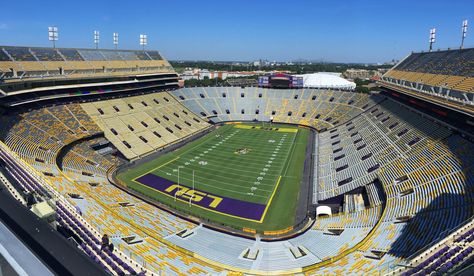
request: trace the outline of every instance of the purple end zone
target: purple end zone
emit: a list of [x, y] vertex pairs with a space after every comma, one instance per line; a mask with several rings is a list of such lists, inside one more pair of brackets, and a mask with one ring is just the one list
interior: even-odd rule
[[149, 173], [134, 180], [144, 185], [157, 190], [173, 198], [177, 192], [181, 190], [182, 194], [176, 197], [188, 201], [192, 193], [194, 193], [194, 199], [193, 204], [198, 205], [209, 210], [212, 210], [246, 219], [249, 219], [258, 221], [262, 218], [266, 205], [238, 200], [226, 197], [223, 197], [198, 190], [193, 190], [189, 187], [180, 184], [180, 190], [176, 186], [171, 187], [177, 183], [150, 173]]

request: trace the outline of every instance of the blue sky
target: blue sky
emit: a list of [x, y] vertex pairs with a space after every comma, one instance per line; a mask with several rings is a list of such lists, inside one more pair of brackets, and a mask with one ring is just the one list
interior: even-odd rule
[[474, 0], [452, 0], [448, 1], [432, 0], [385, 0], [381, 1], [357, 0], [322, 1], [308, 0], [269, 1], [265, 0], [215, 0], [199, 1], [185, 0], [125, 1], [121, 0], [111, 1], [90, 0], [72, 1], [32, 1], [2, 1], [0, 16], [0, 45], [48, 46], [47, 27], [55, 24], [60, 29], [58, 47], [93, 47], [93, 30], [101, 31], [101, 48], [113, 48], [112, 33], [119, 32], [121, 49], [139, 49], [139, 33], [148, 34], [149, 49], [159, 49], [167, 59], [240, 60], [266, 59], [283, 61], [301, 59], [341, 62], [382, 62], [403, 57], [413, 51], [427, 50], [429, 28], [437, 27], [437, 41], [434, 48], [460, 47], [461, 20], [468, 19], [471, 25], [465, 45], [474, 47]]

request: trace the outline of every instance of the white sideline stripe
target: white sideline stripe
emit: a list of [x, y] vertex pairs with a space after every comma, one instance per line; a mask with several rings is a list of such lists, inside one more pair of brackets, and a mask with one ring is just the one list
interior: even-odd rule
[[211, 148], [221, 147], [219, 148], [230, 148], [234, 146], [240, 146], [243, 144], [251, 143], [252, 145], [259, 146], [264, 146], [261, 148], [266, 149], [268, 149], [273, 148], [279, 146], [287, 146], [285, 147], [291, 146], [291, 142], [274, 143], [264, 142], [257, 142], [252, 139], [249, 139], [245, 140], [238, 141], [232, 140], [224, 140], [217, 142], [219, 140], [209, 140], [202, 144], [204, 145], [208, 143]]
[[[212, 171], [216, 171], [221, 172], [222, 166], [219, 166], [212, 164], [219, 161], [220, 160], [214, 160], [202, 158], [200, 158], [198, 162], [198, 159], [193, 162], [184, 160], [179, 162], [175, 160], [174, 164], [187, 166], [190, 168], [196, 168], [200, 169], [204, 167], [202, 167], [193, 165], [191, 164], [194, 163], [198, 163], [199, 161], [205, 161], [209, 163], [206, 166], [206, 170]], [[243, 170], [241, 169], [228, 167], [226, 170], [230, 170], [239, 172], [248, 173], [258, 173], [258, 170]], [[264, 167], [268, 160], [264, 161], [266, 162], [256, 163], [246, 163], [250, 165], [262, 166]], [[230, 163], [227, 164], [230, 166], [235, 167], [239, 167], [248, 168], [248, 166], [244, 166], [236, 164]], [[277, 166], [283, 166], [283, 163], [279, 162], [272, 162], [273, 165], [280, 164]], [[278, 171], [279, 173], [279, 169], [270, 169], [270, 171]], [[212, 169], [214, 167], [220, 168], [220, 170], [216, 170]], [[186, 164], [187, 162], [192, 163], [188, 165], [186, 165]], [[279, 175], [278, 173], [276, 174], [271, 173], [273, 174], [271, 175]], [[168, 167], [172, 167], [170, 166], [164, 166], [165, 168]], [[211, 167], [212, 168], [210, 170], [209, 167]], [[237, 173], [233, 173], [231, 174], [235, 174]]]
[[[192, 162], [184, 160], [185, 161], [175, 161], [173, 166], [170, 164], [159, 169], [159, 171], [167, 172], [170, 170], [174, 174], [178, 166], [183, 165], [189, 170], [193, 169], [198, 170], [204, 169], [209, 172], [215, 172], [220, 173], [223, 167], [214, 165], [210, 162], [216, 162], [208, 159], [207, 160], [203, 159], [198, 159], [201, 161], [205, 161], [209, 163], [204, 167], [193, 164], [197, 162]], [[266, 167], [267, 162], [264, 162], [256, 164], [261, 168], [254, 170], [245, 170], [235, 169], [228, 168], [228, 170], [237, 171], [237, 172], [246, 173], [245, 177], [249, 178], [253, 178], [254, 176], [259, 174], [263, 169], [269, 167]], [[274, 166], [278, 168], [269, 169], [266, 173], [267, 176], [271, 176], [278, 177], [282, 167], [283, 167], [283, 163], [279, 163], [281, 164]], [[219, 175], [220, 178], [235, 180], [233, 177], [227, 177], [224, 175]], [[239, 173], [228, 173], [232, 175], [237, 175], [242, 178], [243, 176]], [[229, 164], [229, 166], [233, 166], [242, 167], [235, 164]], [[275, 162], [270, 163], [273, 165], [278, 164]], [[274, 171], [279, 171], [276, 175]], [[217, 167], [221, 169], [212, 169]], [[191, 163], [187, 165], [186, 163]]]
[[[217, 186], [211, 185], [204, 183], [196, 183], [199, 185], [210, 187], [226, 191], [241, 194], [245, 194], [246, 196], [246, 193], [239, 192], [234, 190], [225, 189]], [[242, 186], [228, 183], [222, 182], [218, 182], [222, 185], [231, 186], [240, 188], [244, 188]], [[187, 180], [192, 181], [192, 179], [182, 176], [181, 175], [180, 180], [183, 179]], [[259, 189], [259, 190], [264, 191], [268, 193], [272, 192], [272, 190]], [[195, 178], [204, 178], [199, 176], [195, 176]], [[264, 196], [260, 196], [260, 197], [264, 197], [265, 198]], [[259, 195], [254, 195], [257, 196]]]
[[[225, 158], [223, 157], [230, 153], [224, 154], [216, 154], [214, 152], [210, 153], [206, 153], [211, 156], [208, 158], [217, 159], [219, 160], [226, 159], [227, 162], [228, 161], [227, 158]], [[265, 160], [266, 162], [273, 152], [269, 152], [265, 157], [252, 158], [255, 159], [260, 159], [256, 162], [249, 162], [247, 161], [244, 163], [249, 164], [258, 164], [258, 162], [259, 161]], [[203, 157], [207, 154], [203, 152], [196, 152], [196, 154], [192, 154], [190, 159], [188, 160], [192, 159], [197, 156], [200, 156], [200, 158], [205, 158]], [[183, 154], [185, 155], [181, 155], [180, 159], [187, 159], [187, 154]], [[284, 161], [281, 161], [281, 163], [284, 163]], [[283, 159], [285, 158], [281, 158], [279, 159]], [[202, 154], [204, 155], [199, 155]]]

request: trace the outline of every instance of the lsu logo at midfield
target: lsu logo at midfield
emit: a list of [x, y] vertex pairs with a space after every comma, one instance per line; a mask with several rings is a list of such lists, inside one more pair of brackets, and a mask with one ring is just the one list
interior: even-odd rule
[[186, 200], [191, 200], [192, 202], [199, 203], [205, 203], [202, 201], [207, 201], [211, 200], [209, 204], [205, 204], [211, 208], [215, 208], [222, 202], [223, 198], [222, 198], [209, 194], [199, 191], [191, 189], [188, 188], [177, 184], [174, 184], [165, 189], [165, 190], [168, 194], [175, 195]]

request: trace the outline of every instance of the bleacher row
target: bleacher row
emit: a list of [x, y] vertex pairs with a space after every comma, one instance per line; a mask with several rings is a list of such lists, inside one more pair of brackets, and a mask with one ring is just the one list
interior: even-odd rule
[[162, 58], [158, 51], [109, 50], [97, 49], [49, 48], [16, 47], [4, 46], [0, 46], [0, 77], [8, 81], [14, 81], [19, 78], [45, 78], [70, 77], [101, 76], [133, 74], [131, 73], [140, 74], [154, 72], [172, 71], [172, 69], [167, 61]]
[[107, 250], [105, 252], [100, 252], [99, 242], [100, 234], [92, 229], [88, 223], [82, 218], [78, 214], [72, 205], [55, 190], [50, 186], [45, 185], [46, 181], [36, 170], [31, 168], [4, 144], [0, 141], [0, 158], [4, 163], [4, 168], [15, 180], [21, 187], [21, 192], [26, 193], [35, 193], [43, 198], [39, 200], [51, 200], [57, 203], [58, 221], [60, 226], [68, 228], [73, 231], [83, 239], [84, 243], [81, 243], [81, 248], [95, 261], [105, 269], [114, 275], [123, 275], [124, 271], [135, 274], [144, 275], [145, 271], [142, 266], [117, 249]]
[[82, 107], [104, 132], [106, 138], [129, 159], [135, 159], [161, 149], [166, 145], [179, 141], [209, 127], [210, 125], [185, 108], [167, 92], [163, 92], [125, 98], [108, 100], [82, 104]]
[[343, 211], [346, 213], [358, 211], [361, 211], [365, 209], [365, 203], [363, 199], [363, 195], [360, 193], [353, 194], [347, 193], [349, 194], [344, 194]]
[[332, 229], [343, 230], [349, 228], [356, 228], [373, 227], [381, 216], [382, 209], [380, 204], [377, 207], [369, 208], [354, 212], [337, 214], [332, 216], [319, 218], [315, 223], [312, 228], [316, 230], [325, 231]]
[[[80, 214], [79, 219], [87, 221], [91, 228], [99, 234], [108, 233], [116, 247], [141, 264], [148, 263], [148, 271], [160, 272], [166, 275], [179, 273], [190, 274], [200, 274], [204, 271], [209, 271], [210, 267], [204, 270], [199, 260], [191, 261], [192, 257], [168, 247], [159, 242], [160, 238], [178, 232], [182, 229], [193, 227], [189, 223], [139, 200], [113, 186], [108, 182], [106, 173], [113, 166], [118, 165], [119, 161], [111, 155], [103, 156], [92, 149], [92, 145], [102, 144], [105, 138], [96, 138], [80, 142], [71, 147], [62, 160], [61, 169], [55, 164], [60, 149], [69, 143], [98, 134], [101, 130], [80, 106], [75, 104], [44, 108], [3, 117], [0, 132], [5, 143], [44, 176], [56, 191], [74, 205]], [[74, 223], [74, 219], [65, 219], [61, 213], [60, 224], [69, 228], [87, 241], [81, 248], [95, 260], [105, 260], [101, 263], [106, 269], [119, 273], [128, 269], [116, 262], [110, 263], [114, 256], [108, 253], [97, 252], [97, 243], [84, 237], [91, 235], [86, 232], [81, 233], [81, 227]], [[58, 111], [66, 118], [62, 121], [52, 114]], [[179, 108], [191, 116], [191, 112], [178, 103]], [[172, 97], [163, 93], [158, 99], [169, 98], [172, 102]], [[130, 237], [133, 242], [129, 245], [125, 239]], [[138, 97], [139, 99], [147, 101], [151, 99]], [[31, 147], [24, 147], [25, 143], [29, 143]], [[136, 101], [129, 101], [134, 106]], [[137, 109], [145, 109], [137, 105]]]
[[[197, 226], [150, 205], [108, 184], [106, 173], [116, 160], [108, 160], [92, 149], [92, 145], [104, 141], [99, 138], [76, 144], [64, 158], [61, 172], [55, 163], [57, 154], [62, 145], [102, 131], [107, 135], [121, 137], [114, 144], [120, 145], [124, 132], [127, 136], [150, 131], [139, 121], [149, 117], [155, 122], [153, 115], [162, 105], [166, 106], [158, 114], [167, 116], [171, 122], [179, 124], [180, 120], [192, 120], [194, 115], [167, 93], [161, 93], [79, 105], [58, 106], [59, 112], [46, 108], [2, 119], [1, 139], [27, 162], [46, 175], [56, 191], [69, 200], [82, 214], [79, 218], [85, 220], [98, 233], [108, 233], [117, 248], [151, 270], [166, 275], [220, 273], [223, 269], [267, 273], [277, 270], [297, 271], [338, 255], [357, 245], [357, 250], [323, 267], [308, 271], [307, 275], [328, 273], [357, 274], [373, 272], [392, 262], [407, 262], [409, 256], [438, 238], [440, 234], [458, 225], [473, 215], [473, 185], [474, 145], [459, 135], [391, 100], [379, 98], [374, 99], [353, 93], [303, 90], [270, 90], [230, 88], [202, 88], [171, 93], [188, 108], [198, 114], [201, 110], [212, 113], [213, 108], [219, 110], [227, 104], [235, 113], [218, 112], [218, 120], [252, 120], [256, 114], [242, 117], [238, 109], [259, 108], [260, 99], [275, 99], [275, 111], [284, 113], [288, 111], [288, 105], [298, 113], [304, 101], [311, 101], [313, 95], [325, 98], [316, 104], [326, 111], [320, 114], [339, 114], [340, 124], [319, 134], [318, 142], [320, 171], [317, 178], [318, 200], [328, 199], [365, 186], [369, 193], [370, 207], [334, 216], [318, 219], [312, 229], [297, 237], [279, 242], [250, 241]], [[371, 183], [378, 178], [387, 196], [384, 209], [377, 189]], [[242, 253], [250, 248], [259, 250], [256, 260], [242, 259]], [[176, 235], [185, 228], [194, 233], [185, 239]], [[93, 257], [99, 257], [88, 244], [85, 250]], [[347, 108], [346, 103], [352, 99], [357, 107]], [[276, 101], [288, 100], [287, 105], [276, 106]], [[74, 228], [74, 222], [62, 220]], [[359, 245], [369, 234], [371, 238]], [[118, 136], [109, 129], [116, 128]], [[189, 125], [182, 125], [191, 133]], [[119, 264], [117, 269], [127, 269]], [[81, 174], [88, 171], [92, 176]], [[99, 122], [100, 128], [93, 121]]]
[[[41, 171], [45, 170], [50, 173], [48, 164], [55, 164], [55, 156], [61, 147], [82, 138], [100, 133], [101, 131], [90, 119], [78, 104], [67, 105], [65, 105], [48, 108], [43, 108], [7, 116], [2, 116], [0, 126], [0, 136], [7, 144], [11, 148], [21, 156], [26, 161], [33, 165]], [[67, 116], [69, 120], [62, 120]]]
[[86, 178], [88, 183], [92, 185], [98, 184], [100, 182], [106, 182], [106, 178], [104, 178], [112, 167], [120, 165], [121, 160], [112, 155], [107, 155], [105, 156], [91, 149], [93, 145], [106, 141], [104, 138], [97, 138], [95, 139], [89, 140], [75, 145], [64, 155], [61, 166], [64, 173], [70, 177], [70, 178], [80, 182]]
[[464, 267], [471, 265], [474, 258], [474, 248], [472, 243], [474, 240], [474, 222], [471, 220], [463, 226], [456, 229], [450, 233], [447, 233], [445, 237], [438, 242], [431, 245], [429, 249], [423, 252], [416, 252], [413, 254], [413, 258], [410, 262], [408, 267], [395, 266], [387, 275], [401, 275], [405, 276], [410, 275], [428, 275], [432, 274], [439, 275], [444, 274], [453, 269], [461, 269]]
[[[386, 100], [346, 124], [319, 134], [320, 155], [319, 160], [320, 169], [319, 176], [319, 198], [324, 199], [339, 195], [372, 181], [377, 178], [381, 181], [387, 195], [386, 211], [381, 224], [370, 241], [359, 251], [366, 256], [371, 256], [375, 252], [389, 253], [385, 258], [402, 262], [413, 253], [439, 238], [440, 234], [455, 227], [473, 215], [474, 192], [474, 176], [472, 172], [474, 156], [474, 145], [446, 128], [390, 100]], [[367, 260], [359, 268], [369, 267], [375, 262]], [[377, 164], [370, 173], [369, 169], [373, 163]]]
[[397, 91], [408, 94], [412, 96], [421, 97], [433, 101], [471, 113], [473, 112], [474, 92], [474, 48], [460, 49], [417, 53], [413, 53], [401, 61], [401, 62], [384, 74], [379, 82], [380, 85], [390, 90]]
[[389, 164], [399, 158], [406, 158], [413, 147], [420, 149], [426, 145], [425, 137], [432, 134], [435, 139], [441, 139], [446, 137], [451, 133], [447, 129], [419, 116], [414, 116], [405, 108], [390, 100], [386, 100], [371, 108], [366, 112], [349, 122], [319, 135], [319, 172], [318, 176], [319, 190], [319, 201], [344, 193], [371, 182], [376, 178], [378, 170], [385, 165]]
[[304, 89], [296, 90], [285, 90], [254, 88], [222, 87], [220, 88], [209, 87], [205, 88], [187, 88], [176, 90], [172, 92], [175, 97], [195, 113], [214, 122], [229, 121], [269, 121], [272, 117], [274, 122], [279, 122], [305, 125], [320, 129], [328, 128], [348, 120], [359, 114], [365, 109], [375, 104], [380, 98], [376, 96], [345, 92], [338, 92], [327, 90]]
[[474, 48], [468, 48], [466, 49], [459, 49], [429, 52], [413, 53], [393, 68], [397, 70], [428, 73], [439, 75], [450, 75], [459, 76], [474, 77], [474, 66], [471, 61], [474, 60]]
[[474, 92], [474, 76], [462, 76], [440, 75], [428, 73], [405, 71], [401, 71], [393, 69], [388, 72], [384, 75], [384, 78], [389, 78], [406, 81], [413, 83], [420, 83], [428, 85], [434, 87], [441, 87], [459, 91], [468, 92]]

